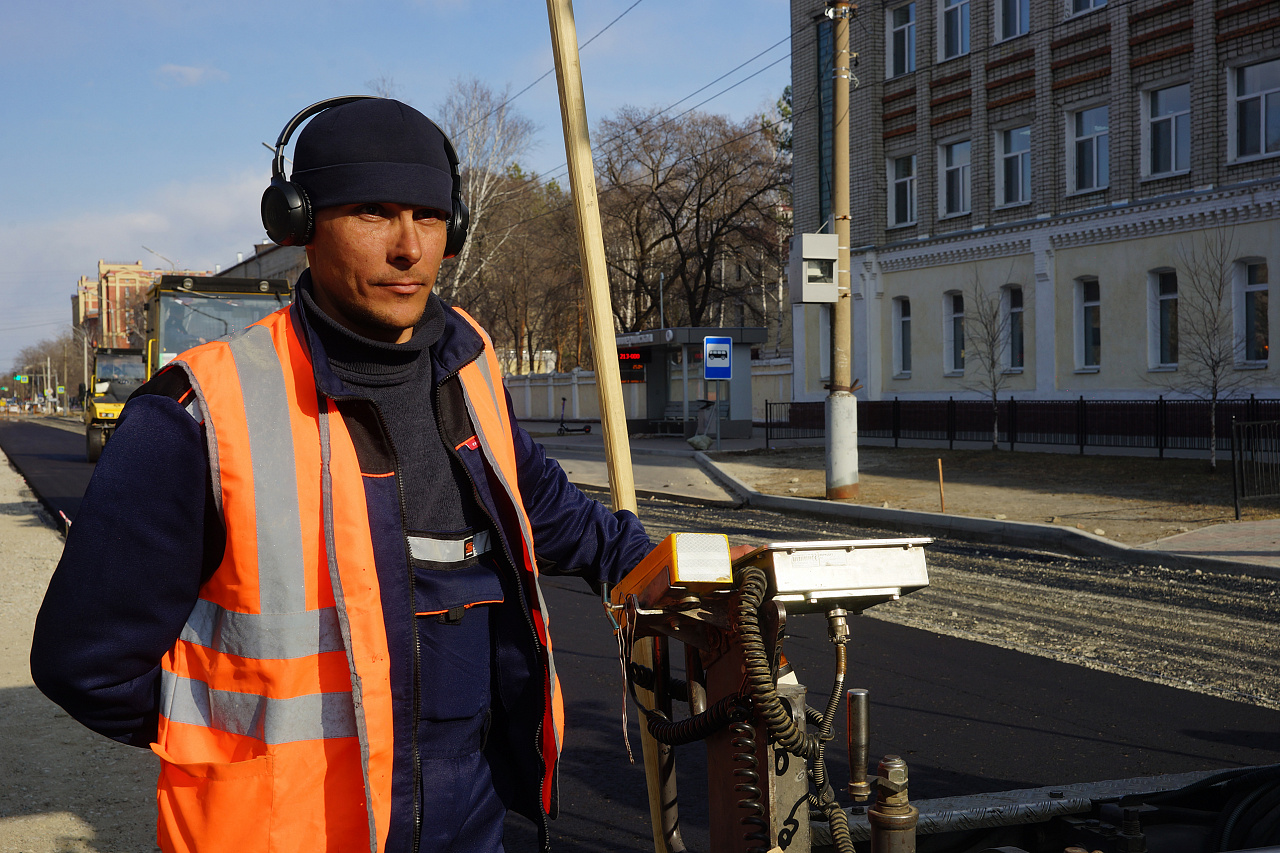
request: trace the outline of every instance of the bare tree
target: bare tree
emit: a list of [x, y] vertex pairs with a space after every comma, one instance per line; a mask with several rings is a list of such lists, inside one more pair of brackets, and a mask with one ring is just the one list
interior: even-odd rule
[[1233, 228], [1219, 227], [1177, 241], [1177, 266], [1172, 299], [1162, 326], [1167, 340], [1160, 360], [1176, 365], [1176, 369], [1155, 382], [1172, 391], [1209, 402], [1210, 471], [1216, 470], [1216, 412], [1218, 401], [1232, 397], [1256, 381], [1256, 373], [1239, 368], [1249, 361], [1251, 344], [1265, 351], [1268, 333], [1265, 294], [1259, 306], [1245, 306], [1246, 328], [1237, 335], [1234, 319], [1234, 284], [1236, 241]]
[[386, 73], [382, 73], [364, 83], [365, 87], [376, 96], [386, 98], [393, 98], [398, 88], [397, 84], [392, 76]]
[[471, 231], [478, 239], [469, 239], [458, 256], [441, 271], [439, 282], [441, 296], [450, 301], [469, 296], [468, 289], [494, 260], [511, 234], [510, 229], [486, 229], [486, 221], [493, 211], [528, 189], [522, 182], [512, 180], [508, 170], [530, 147], [536, 128], [533, 122], [509, 105], [509, 86], [498, 92], [477, 78], [460, 78], [454, 80], [449, 94], [436, 110], [437, 119], [454, 144], [461, 164], [462, 194], [470, 212]]
[[615, 298], [615, 312], [626, 329], [652, 315], [660, 272], [680, 298], [673, 307], [687, 324], [703, 325], [745, 297], [753, 282], [723, 275], [726, 256], [741, 255], [761, 237], [776, 229], [761, 227], [781, 206], [789, 179], [788, 157], [756, 122], [733, 123], [726, 117], [695, 112], [657, 123], [648, 115], [629, 107], [602, 125], [601, 207], [626, 240], [614, 245], [613, 269], [623, 274], [627, 290]]
[[[1006, 301], [1011, 298], [1009, 290], [1009, 277], [999, 286], [990, 288], [985, 285], [976, 266], [972, 269], [972, 280], [964, 297], [963, 334], [963, 348], [966, 372], [963, 387], [983, 393], [990, 401], [992, 422], [992, 450], [999, 450], [999, 393], [1006, 388], [1013, 375], [1010, 371], [1010, 353], [1021, 346], [1020, 315], [1015, 329], [1015, 319]], [[971, 364], [975, 369], [971, 375], [968, 370]]]

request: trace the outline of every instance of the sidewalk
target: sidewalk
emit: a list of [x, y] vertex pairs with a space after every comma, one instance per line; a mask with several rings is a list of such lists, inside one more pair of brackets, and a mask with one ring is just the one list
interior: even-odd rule
[[[799, 483], [803, 476], [813, 477], [812, 468], [789, 470], [776, 454], [768, 459], [744, 452], [761, 450], [762, 438], [725, 440], [718, 456], [714, 444], [708, 453], [698, 453], [679, 437], [632, 436], [630, 444], [638, 494], [648, 497], [669, 497], [715, 503], [730, 502], [783, 511], [827, 516], [907, 532], [1050, 550], [1084, 556], [1106, 557], [1144, 564], [1178, 565], [1186, 568], [1280, 578], [1280, 518], [1209, 524], [1151, 541], [1127, 545], [1092, 530], [1092, 524], [1069, 525], [1062, 519], [1028, 518], [1020, 496], [1025, 490], [1007, 488], [1008, 510], [990, 517], [890, 508], [888, 501], [866, 504], [827, 501], [821, 498], [793, 496], [800, 489], [771, 487], [772, 494], [757, 490], [752, 484], [763, 481]], [[534, 422], [524, 424], [552, 457], [559, 458], [575, 483], [604, 489], [608, 487], [601, 434], [555, 436], [554, 425]], [[999, 458], [1026, 460], [1032, 469], [1045, 455], [1028, 453], [1020, 455], [1005, 453]], [[819, 441], [791, 441], [792, 448], [821, 446]], [[1074, 463], [1059, 454], [1052, 461], [1060, 465]], [[1163, 493], [1158, 497], [1167, 504], [1171, 498]], [[1065, 509], [1051, 515], [1071, 516]], [[786, 449], [787, 442], [775, 442], [779, 449]], [[1222, 518], [1222, 512], [1203, 514]]]

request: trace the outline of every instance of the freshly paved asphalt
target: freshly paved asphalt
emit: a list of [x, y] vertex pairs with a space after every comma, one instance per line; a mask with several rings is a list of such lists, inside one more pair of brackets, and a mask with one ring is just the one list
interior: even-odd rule
[[[855, 620], [848, 687], [868, 687], [872, 698], [872, 755], [900, 753], [911, 767], [913, 798], [929, 798], [1008, 789], [1280, 762], [1280, 712], [1149, 683], [870, 619]], [[597, 599], [583, 583], [549, 577], [544, 584], [556, 644], [558, 668], [568, 700], [566, 749], [560, 777], [561, 818], [552, 824], [557, 850], [569, 852], [605, 850], [641, 853], [650, 850], [642, 768], [627, 764], [621, 738], [622, 689], [615, 647]], [[0, 422], [0, 446], [45, 502], [73, 519], [93, 467], [84, 460], [82, 434], [33, 422]], [[786, 649], [810, 691], [810, 705], [821, 706], [831, 681], [832, 655], [820, 617], [792, 619]], [[706, 850], [706, 775], [701, 749], [694, 744], [678, 750], [683, 832], [692, 850]], [[689, 458], [675, 455], [648, 467], [658, 483], [674, 483], [673, 473], [691, 474]], [[842, 715], [828, 765], [838, 789], [847, 778]], [[510, 819], [508, 851], [534, 850], [533, 833], [525, 820]], [[638, 751], [636, 711], [629, 708], [631, 742]], [[697, 527], [699, 511], [690, 507], [690, 524]], [[576, 459], [569, 457], [564, 467], [575, 471]]]

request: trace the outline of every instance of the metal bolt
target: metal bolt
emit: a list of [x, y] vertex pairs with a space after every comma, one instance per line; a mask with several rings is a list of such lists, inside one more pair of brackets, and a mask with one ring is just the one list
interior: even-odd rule
[[879, 769], [880, 775], [892, 784], [901, 786], [908, 783], [908, 772], [906, 763], [897, 755], [888, 755], [880, 762]]

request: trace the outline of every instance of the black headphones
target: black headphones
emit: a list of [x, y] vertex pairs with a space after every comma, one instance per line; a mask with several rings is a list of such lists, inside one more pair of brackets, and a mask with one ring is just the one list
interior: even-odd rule
[[[270, 239], [281, 246], [306, 245], [314, 235], [314, 212], [304, 189], [285, 178], [285, 148], [292, 135], [305, 120], [327, 109], [366, 99], [376, 99], [376, 96], [356, 95], [331, 98], [312, 104], [293, 117], [282, 130], [275, 146], [270, 185], [264, 192], [261, 203], [261, 219]], [[461, 180], [458, 156], [448, 136], [436, 125], [442, 136], [452, 178], [451, 210], [447, 226], [447, 236], [444, 257], [450, 258], [458, 255], [466, 240], [469, 223], [469, 211], [461, 196]]]

